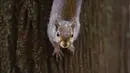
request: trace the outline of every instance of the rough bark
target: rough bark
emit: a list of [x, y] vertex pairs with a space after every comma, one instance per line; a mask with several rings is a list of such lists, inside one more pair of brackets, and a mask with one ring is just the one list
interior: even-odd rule
[[47, 25], [49, 20], [49, 16], [51, 8], [52, 2], [54, 0], [1, 0], [0, 3], [0, 73], [130, 73], [130, 18], [130, 1], [128, 0], [83, 0], [81, 15], [81, 27], [80, 34], [74, 45], [76, 46], [76, 50], [74, 55], [70, 54], [68, 51], [64, 50], [62, 51], [66, 54], [65, 55], [61, 61], [57, 62], [53, 56], [52, 57], [53, 48], [51, 44], [48, 39], [46, 31], [47, 29]]

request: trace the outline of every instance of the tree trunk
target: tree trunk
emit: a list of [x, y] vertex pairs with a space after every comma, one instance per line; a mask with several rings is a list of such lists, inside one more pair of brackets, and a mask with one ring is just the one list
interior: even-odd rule
[[65, 55], [62, 60], [58, 61], [59, 62], [56, 61], [54, 56], [52, 56], [53, 48], [49, 40], [46, 31], [47, 33], [47, 26], [49, 19], [52, 4], [53, 0], [1, 0], [0, 3], [0, 73], [130, 73], [130, 18], [130, 1], [128, 0], [83, 0], [82, 6], [81, 9], [81, 18], [80, 16], [81, 28], [80, 33], [78, 38], [75, 42], [75, 48], [76, 46], [75, 54], [73, 55], [64, 49], [63, 52]]

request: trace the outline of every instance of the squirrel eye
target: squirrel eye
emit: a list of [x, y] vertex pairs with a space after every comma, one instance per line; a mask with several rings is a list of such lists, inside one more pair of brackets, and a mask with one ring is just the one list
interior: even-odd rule
[[73, 34], [70, 36], [73, 37]]
[[60, 36], [58, 32], [57, 34], [58, 38]]

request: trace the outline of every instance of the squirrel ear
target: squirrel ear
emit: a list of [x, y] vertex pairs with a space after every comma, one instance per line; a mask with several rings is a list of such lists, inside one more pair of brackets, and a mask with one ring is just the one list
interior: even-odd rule
[[76, 20], [73, 20], [71, 24], [71, 27], [74, 28]]
[[60, 25], [60, 23], [57, 19], [55, 25], [57, 30]]

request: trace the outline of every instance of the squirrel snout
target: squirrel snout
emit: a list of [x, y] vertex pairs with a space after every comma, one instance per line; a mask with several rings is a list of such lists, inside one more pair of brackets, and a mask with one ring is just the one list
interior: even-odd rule
[[60, 44], [61, 47], [64, 48], [68, 48], [70, 46], [70, 42], [61, 41]]

